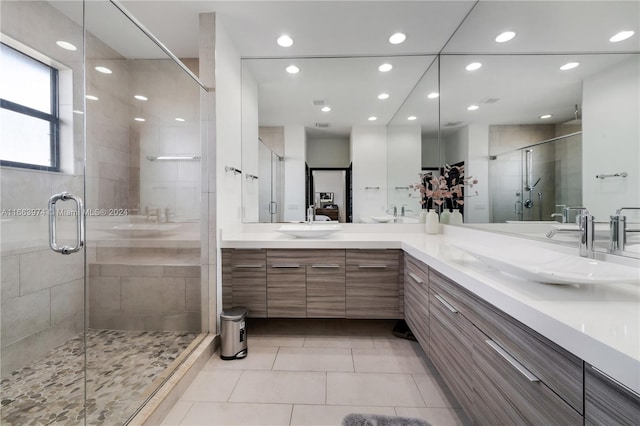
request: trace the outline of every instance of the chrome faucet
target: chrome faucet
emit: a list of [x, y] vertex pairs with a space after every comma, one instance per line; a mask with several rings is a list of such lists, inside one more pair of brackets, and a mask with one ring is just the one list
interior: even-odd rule
[[569, 223], [570, 213], [571, 211], [575, 211], [579, 213], [575, 215], [575, 223], [579, 223], [579, 218], [581, 214], [589, 211], [584, 207], [564, 207], [562, 211], [563, 219], [563, 223]]
[[627, 235], [628, 232], [640, 232], [640, 230], [631, 230], [627, 229], [627, 222], [626, 217], [620, 213], [625, 210], [640, 210], [640, 207], [623, 207], [618, 209], [617, 208], [615, 215], [610, 216], [610, 229], [609, 248], [611, 252], [624, 251], [626, 247]]
[[405, 216], [405, 213], [408, 212], [412, 212], [412, 210], [408, 209], [406, 209], [407, 205], [405, 204], [401, 206], [401, 216]]
[[560, 229], [554, 228], [546, 234], [546, 238], [552, 238], [559, 232], [580, 232], [579, 255], [583, 257], [593, 258], [595, 257], [594, 246], [594, 236], [595, 232], [594, 223], [594, 218], [586, 208], [581, 207], [579, 208], [567, 208], [564, 210], [573, 209], [579, 209], [580, 213], [578, 217], [578, 223], [579, 227], [577, 230], [573, 229]]

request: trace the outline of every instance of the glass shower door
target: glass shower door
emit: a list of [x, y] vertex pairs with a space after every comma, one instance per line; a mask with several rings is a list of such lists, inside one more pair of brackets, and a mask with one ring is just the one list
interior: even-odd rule
[[3, 1], [0, 5], [2, 33], [0, 91], [2, 102], [0, 113], [0, 170], [1, 192], [0, 199], [1, 293], [1, 424], [84, 424], [84, 326], [85, 250], [82, 246], [80, 221], [83, 217], [82, 202], [84, 198], [84, 101], [83, 34], [82, 21], [73, 21], [68, 15], [83, 16], [82, 2], [39, 2]]

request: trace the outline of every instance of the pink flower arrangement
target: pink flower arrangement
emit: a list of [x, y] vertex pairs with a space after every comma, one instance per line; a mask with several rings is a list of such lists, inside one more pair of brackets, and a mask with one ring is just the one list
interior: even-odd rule
[[[453, 166], [445, 165], [443, 174], [439, 176], [432, 176], [431, 173], [420, 173], [420, 183], [409, 185], [415, 191], [419, 191], [421, 195], [421, 205], [427, 204], [430, 199], [437, 205], [442, 205], [446, 199], [450, 199], [454, 203], [458, 205], [464, 204], [463, 188], [466, 186], [472, 188], [479, 181], [471, 177], [464, 178], [464, 166]], [[474, 195], [478, 195], [477, 190]]]

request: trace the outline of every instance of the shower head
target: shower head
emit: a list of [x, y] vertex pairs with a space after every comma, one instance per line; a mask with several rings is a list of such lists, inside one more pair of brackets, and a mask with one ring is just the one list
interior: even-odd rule
[[563, 123], [561, 124], [568, 125], [582, 124], [581, 116], [581, 112], [580, 112], [577, 104], [575, 105], [574, 114], [574, 118], [571, 120]]

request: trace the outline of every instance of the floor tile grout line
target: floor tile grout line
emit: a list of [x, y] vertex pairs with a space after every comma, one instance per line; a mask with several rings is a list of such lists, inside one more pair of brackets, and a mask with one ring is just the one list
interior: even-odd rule
[[425, 407], [429, 408], [429, 406], [428, 406], [425, 398], [423, 393], [420, 388], [413, 373], [411, 374], [410, 374], [413, 381], [420, 395], [422, 400]]
[[291, 404], [291, 409], [289, 419], [289, 425], [293, 424], [292, 423], [293, 413], [295, 406], [295, 404]]
[[[195, 402], [191, 401], [188, 403], [190, 404], [189, 407], [181, 417], [178, 423], [178, 425], [182, 425], [187, 416], [193, 407]], [[175, 408], [175, 405], [174, 406]]]
[[246, 370], [240, 370], [240, 374], [237, 379], [232, 390], [229, 394], [225, 402], [229, 403], [231, 398], [237, 387], [243, 375]]
[[276, 352], [275, 356], [272, 363], [271, 370], [272, 371], [277, 371], [275, 370], [274, 370], [277, 359], [279, 354], [280, 348], [280, 346], [278, 346]]

